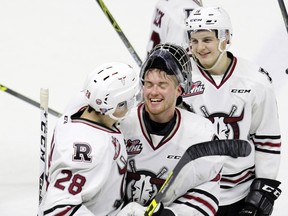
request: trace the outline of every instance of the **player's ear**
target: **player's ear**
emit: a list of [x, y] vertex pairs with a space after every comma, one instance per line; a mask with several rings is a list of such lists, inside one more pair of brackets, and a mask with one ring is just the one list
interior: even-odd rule
[[183, 94], [184, 92], [184, 90], [181, 85], [178, 85], [177, 90], [177, 96], [179, 96]]

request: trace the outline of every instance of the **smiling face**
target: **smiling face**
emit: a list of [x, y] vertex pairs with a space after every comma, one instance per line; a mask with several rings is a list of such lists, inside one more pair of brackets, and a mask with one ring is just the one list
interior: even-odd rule
[[191, 32], [190, 43], [190, 48], [193, 54], [198, 60], [205, 68], [209, 68], [213, 66], [217, 60], [217, 59], [220, 54], [220, 50], [218, 49], [224, 50], [226, 46], [226, 41], [223, 41], [220, 46], [221, 47], [218, 47], [220, 42], [216, 35], [215, 31], [202, 30], [204, 31]]
[[176, 76], [172, 75], [167, 75], [166, 72], [162, 71], [158, 69], [153, 68], [148, 70], [145, 74], [144, 81], [143, 93], [145, 104], [145, 108], [149, 115], [152, 120], [156, 122], [163, 123], [168, 122], [174, 115], [177, 97], [181, 95], [182, 91], [180, 86], [177, 81]]

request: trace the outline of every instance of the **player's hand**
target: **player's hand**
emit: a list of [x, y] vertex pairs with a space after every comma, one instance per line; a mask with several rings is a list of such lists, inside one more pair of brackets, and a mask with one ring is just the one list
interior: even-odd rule
[[[141, 205], [135, 202], [132, 202], [128, 204], [116, 215], [119, 216], [143, 216], [146, 210], [146, 207], [144, 207]], [[163, 204], [161, 202], [156, 208], [152, 215], [153, 216], [177, 216], [170, 208], [166, 207], [164, 208]]]
[[160, 202], [154, 211], [152, 215], [153, 216], [177, 216], [177, 215], [172, 209], [168, 207], [164, 207], [164, 205]]
[[252, 183], [250, 187], [250, 191], [247, 196], [245, 200], [245, 205], [243, 209], [239, 212], [239, 216], [268, 216], [272, 214], [274, 202], [280, 195], [281, 191], [278, 187], [280, 184], [280, 182], [272, 179], [260, 178], [256, 178]]
[[130, 202], [132, 203], [128, 203], [117, 215], [118, 216], [143, 216], [145, 212], [146, 208], [147, 207], [144, 207], [136, 202]]

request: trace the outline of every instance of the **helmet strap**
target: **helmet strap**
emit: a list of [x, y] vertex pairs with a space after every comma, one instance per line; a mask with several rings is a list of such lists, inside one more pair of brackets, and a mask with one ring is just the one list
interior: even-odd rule
[[226, 43], [225, 49], [221, 49], [221, 44], [227, 39], [225, 38], [221, 38], [219, 43], [218, 45], [218, 49], [220, 53], [218, 56], [216, 61], [213, 66], [209, 68], [205, 68], [200, 65], [196, 57], [193, 54], [192, 56], [198, 67], [199, 67], [203, 70], [207, 70], [208, 71], [214, 69], [219, 63], [227, 49], [227, 45], [228, 46]]

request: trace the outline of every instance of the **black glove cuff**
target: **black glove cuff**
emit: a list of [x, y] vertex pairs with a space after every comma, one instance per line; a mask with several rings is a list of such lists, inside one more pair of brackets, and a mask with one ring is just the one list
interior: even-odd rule
[[176, 216], [172, 210], [165, 208], [164, 208], [161, 213], [160, 216]]
[[251, 216], [256, 215], [257, 210], [254, 206], [247, 204], [246, 204], [244, 208], [240, 211], [238, 215], [241, 216]]

